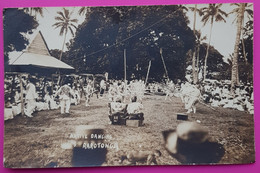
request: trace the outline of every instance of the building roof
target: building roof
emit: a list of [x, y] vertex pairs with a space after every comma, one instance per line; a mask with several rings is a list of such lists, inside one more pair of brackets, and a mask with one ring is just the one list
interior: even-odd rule
[[68, 69], [74, 69], [74, 68], [67, 64], [50, 55], [48, 47], [40, 30], [33, 40], [29, 45], [25, 51], [17, 58], [14, 61], [10, 62], [10, 65], [18, 65], [16, 66], [23, 65], [29, 65], [47, 68], [51, 68]]
[[48, 68], [52, 68], [67, 69], [74, 69], [74, 68], [63, 62], [54, 57], [46, 55], [37, 54], [33, 53], [24, 52], [14, 61], [9, 65], [31, 65]]

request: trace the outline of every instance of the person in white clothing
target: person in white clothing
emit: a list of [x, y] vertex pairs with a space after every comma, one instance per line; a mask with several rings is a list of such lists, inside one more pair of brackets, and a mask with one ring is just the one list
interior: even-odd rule
[[70, 107], [71, 103], [71, 97], [75, 97], [74, 93], [71, 88], [68, 84], [70, 82], [65, 82], [65, 84], [55, 93], [54, 98], [58, 95], [59, 95], [61, 111], [61, 114], [65, 114], [63, 113], [69, 114]]
[[38, 97], [38, 93], [37, 95], [36, 90], [35, 83], [34, 85], [35, 79], [33, 78], [29, 78], [27, 82], [26, 89], [25, 103], [26, 103], [25, 115], [29, 117], [33, 117], [32, 114], [35, 110], [36, 104], [36, 100]]
[[196, 114], [196, 106], [195, 106], [198, 101], [199, 101], [200, 95], [200, 91], [196, 86], [191, 84], [187, 82], [182, 88], [182, 92], [183, 100], [185, 104], [185, 109], [187, 109], [187, 113], [191, 113], [193, 109], [194, 114], [195, 112]]

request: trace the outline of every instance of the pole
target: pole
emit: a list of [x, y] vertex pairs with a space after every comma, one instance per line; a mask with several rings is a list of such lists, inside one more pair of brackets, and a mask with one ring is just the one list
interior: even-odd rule
[[124, 49], [124, 79], [126, 85], [126, 49]]
[[21, 114], [24, 115], [24, 103], [23, 90], [24, 89], [23, 86], [21, 74], [19, 75], [20, 81], [20, 88], [21, 94], [20, 92], [21, 96]]
[[162, 53], [162, 48], [160, 48], [160, 51], [161, 57], [165, 71], [166, 76], [169, 81], [169, 79], [168, 74], [165, 63]]
[[146, 78], [145, 81], [145, 86], [146, 84], [147, 83], [150, 70], [151, 64], [151, 59], [149, 62]]
[[[126, 92], [126, 85], [127, 87], [126, 78], [126, 49], [124, 49], [124, 86], [125, 84], [124, 89], [124, 95]], [[125, 96], [123, 96], [123, 103], [125, 103]]]

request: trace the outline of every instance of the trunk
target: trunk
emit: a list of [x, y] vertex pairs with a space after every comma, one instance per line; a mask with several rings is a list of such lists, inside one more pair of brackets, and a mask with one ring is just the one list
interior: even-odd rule
[[25, 115], [24, 108], [24, 91], [22, 90], [24, 90], [23, 86], [22, 77], [23, 76], [19, 75], [20, 85], [20, 89], [21, 103], [21, 115]]
[[126, 85], [126, 49], [124, 49], [124, 81]]
[[234, 96], [235, 85], [239, 84], [238, 64], [239, 48], [240, 39], [241, 35], [243, 19], [244, 16], [245, 4], [240, 4], [240, 8], [237, 21], [237, 28], [236, 39], [234, 49], [234, 53], [232, 61], [232, 65], [231, 80], [231, 92]]
[[211, 40], [212, 31], [214, 18], [212, 16], [211, 21], [210, 34], [209, 41], [207, 46], [205, 59], [204, 64], [204, 75], [203, 80], [205, 81], [206, 80], [207, 70], [207, 62], [209, 51], [210, 44]]
[[62, 58], [62, 56], [65, 44], [67, 32], [66, 30], [63, 43], [61, 53], [59, 59], [60, 61]]
[[[244, 35], [244, 30], [242, 30], [242, 47], [243, 55], [246, 65], [248, 65], [248, 61], [247, 61], [245, 47], [243, 35]], [[244, 15], [243, 17], [242, 26], [240, 27], [244, 28]]]
[[247, 66], [248, 62], [246, 56], [245, 46], [244, 42], [244, 38], [242, 38], [242, 42], [243, 56], [246, 64]]
[[145, 86], [147, 83], [148, 79], [151, 65], [151, 59], [149, 62], [146, 78], [145, 81]]
[[[63, 43], [61, 53], [59, 59], [60, 61], [62, 58], [63, 52], [66, 39], [67, 32], [66, 30]], [[60, 70], [58, 70], [58, 76], [59, 74], [57, 84], [60, 85], [61, 83], [60, 79], [61, 81], [61, 77]]]
[[196, 59], [197, 63], [196, 65], [197, 69], [197, 72], [196, 73], [198, 81], [199, 81], [199, 77], [198, 79], [200, 70], [199, 67], [199, 60], [200, 46], [200, 41], [199, 44], [197, 48], [197, 61]]
[[[193, 50], [192, 65], [193, 82], [193, 83], [197, 83], [198, 81], [198, 77], [196, 67], [196, 45], [195, 45]], [[195, 37], [196, 31], [195, 33], [196, 29], [196, 16], [197, 8], [197, 4], [195, 4], [194, 12], [194, 16], [193, 31]]]
[[162, 53], [162, 48], [160, 48], [161, 59], [162, 59], [163, 64], [166, 76], [169, 81], [169, 79], [168, 72], [166, 66]]

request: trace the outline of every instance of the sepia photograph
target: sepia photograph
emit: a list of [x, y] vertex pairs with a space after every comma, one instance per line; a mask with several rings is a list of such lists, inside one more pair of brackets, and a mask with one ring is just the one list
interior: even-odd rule
[[140, 6], [29, 7], [13, 8], [5, 8], [3, 12], [4, 66], [4, 167], [9, 168], [47, 168], [158, 165], [181, 165], [250, 164], [255, 162], [254, 111], [253, 63], [254, 16], [253, 3], [219, 3], [217, 4], [191, 4]]

